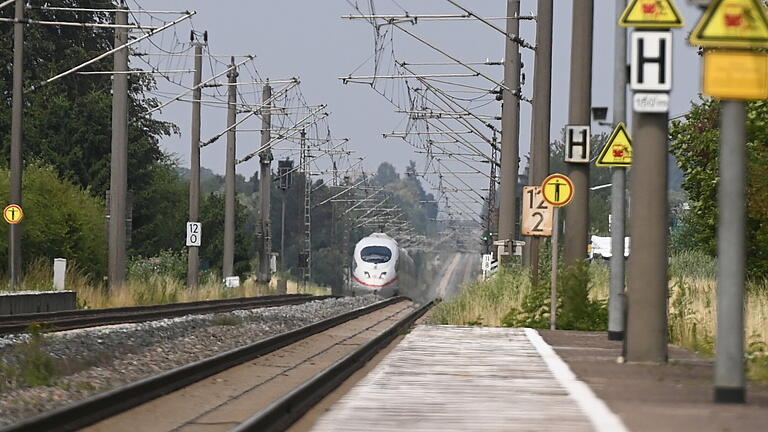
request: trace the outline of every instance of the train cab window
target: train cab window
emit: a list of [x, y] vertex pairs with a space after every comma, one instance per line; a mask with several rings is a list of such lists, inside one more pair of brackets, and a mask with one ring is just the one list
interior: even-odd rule
[[384, 246], [369, 246], [361, 249], [361, 259], [366, 262], [376, 264], [380, 264], [388, 262], [391, 259], [392, 253], [390, 249]]

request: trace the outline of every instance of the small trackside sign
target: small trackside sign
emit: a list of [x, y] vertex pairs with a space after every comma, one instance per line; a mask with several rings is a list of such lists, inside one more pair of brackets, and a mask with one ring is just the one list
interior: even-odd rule
[[664, 113], [669, 111], [669, 95], [666, 93], [635, 93], [633, 96], [633, 108], [635, 112], [650, 113]]
[[201, 234], [202, 224], [199, 222], [187, 222], [186, 237], [186, 247], [201, 247]]

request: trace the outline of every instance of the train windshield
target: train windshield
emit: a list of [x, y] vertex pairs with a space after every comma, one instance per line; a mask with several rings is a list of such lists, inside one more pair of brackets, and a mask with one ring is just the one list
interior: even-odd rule
[[392, 254], [391, 250], [387, 247], [383, 246], [369, 246], [361, 249], [361, 259], [366, 262], [370, 263], [379, 264], [388, 262], [391, 258]]

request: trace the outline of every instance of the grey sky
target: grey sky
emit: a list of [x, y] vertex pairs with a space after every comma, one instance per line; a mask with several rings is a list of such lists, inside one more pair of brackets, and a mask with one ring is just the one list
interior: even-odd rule
[[[401, 173], [409, 159], [422, 160], [402, 140], [384, 140], [381, 134], [402, 127], [404, 114], [396, 114], [389, 103], [365, 85], [344, 85], [336, 78], [349, 74], [372, 54], [372, 32], [369, 24], [362, 21], [349, 22], [338, 17], [354, 12], [345, 0], [216, 1], [188, 0], [140, 1], [144, 8], [187, 9], [199, 12], [193, 19], [195, 29], [209, 31], [211, 52], [218, 54], [257, 54], [256, 68], [263, 77], [277, 78], [297, 76], [301, 78], [303, 93], [310, 104], [327, 103], [332, 114], [330, 122], [334, 137], [351, 137], [351, 147], [364, 156], [366, 170], [374, 170], [382, 160], [392, 162]], [[504, 37], [481, 23], [453, 22], [424, 22], [408, 28], [465, 61], [500, 60], [503, 56]], [[686, 112], [692, 99], [696, 99], [700, 86], [700, 67], [696, 50], [688, 45], [685, 39], [701, 13], [682, 0], [676, 2], [686, 19], [685, 29], [673, 30], [675, 61], [670, 116]], [[556, 139], [567, 120], [570, 53], [571, 0], [555, 0], [552, 115], [551, 134]], [[610, 106], [612, 101], [612, 74], [615, 1], [595, 0], [593, 79], [593, 106]], [[159, 116], [181, 126], [182, 136], [164, 140], [163, 148], [178, 155], [183, 166], [188, 166], [190, 106], [177, 101]], [[456, 13], [461, 12], [444, 0], [376, 0], [380, 12], [399, 12], [398, 3], [411, 13]], [[395, 47], [398, 58], [413, 61], [448, 60], [400, 32], [396, 37]], [[484, 16], [505, 16], [505, 0], [464, 0], [464, 5]], [[224, 128], [225, 111], [208, 109], [203, 112], [203, 140]], [[203, 165], [219, 173], [224, 171], [223, 141], [203, 150]], [[523, 102], [521, 113], [520, 155], [528, 153], [531, 105]], [[531, 96], [533, 81], [533, 53], [523, 49], [525, 80], [524, 95]], [[238, 134], [238, 152], [240, 156], [254, 150], [258, 142], [258, 134]], [[521, 23], [521, 36], [531, 42], [535, 41], [535, 26], [529, 20]], [[249, 178], [257, 168], [256, 162], [238, 166], [238, 172]], [[535, 13], [536, 0], [522, 0], [521, 13]], [[483, 71], [501, 80], [501, 67], [486, 67]], [[475, 187], [487, 187], [487, 181], [474, 176], [469, 182]], [[356, 72], [366, 75], [372, 71], [369, 64]], [[608, 128], [593, 125], [596, 132], [608, 132]], [[501, 104], [496, 103], [486, 108], [498, 112]], [[504, 21], [495, 21], [501, 27]]]

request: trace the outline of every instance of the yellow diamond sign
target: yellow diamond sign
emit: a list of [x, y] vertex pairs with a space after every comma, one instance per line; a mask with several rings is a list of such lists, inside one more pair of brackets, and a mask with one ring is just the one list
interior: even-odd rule
[[620, 19], [619, 24], [624, 27], [645, 28], [655, 28], [660, 29], [678, 27], [683, 27], [684, 24], [682, 16], [672, 0], [633, 0], [624, 11]]
[[689, 42], [694, 45], [711, 48], [723, 47], [740, 48], [753, 48], [768, 47], [768, 18], [765, 7], [760, 0], [713, 0], [691, 34]]
[[631, 166], [632, 160], [632, 150], [631, 139], [626, 131], [626, 127], [623, 122], [618, 124], [606, 144], [603, 148], [596, 162], [596, 166], [609, 167], [627, 167]]

